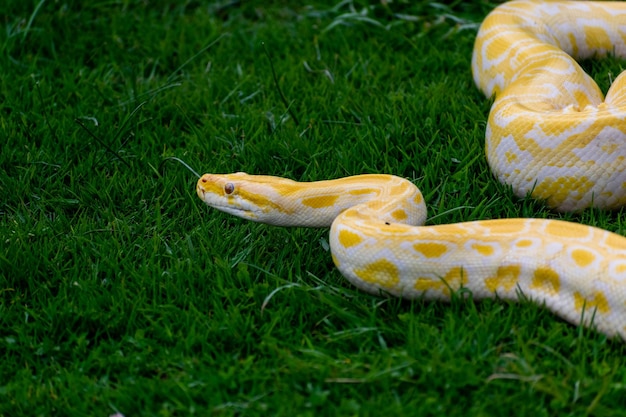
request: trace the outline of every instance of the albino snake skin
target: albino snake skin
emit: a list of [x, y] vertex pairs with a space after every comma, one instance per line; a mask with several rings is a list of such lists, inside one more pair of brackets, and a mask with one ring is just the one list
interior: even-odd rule
[[516, 1], [501, 5], [489, 14], [481, 26], [474, 47], [472, 70], [475, 82], [488, 98], [496, 95], [486, 130], [486, 152], [490, 167], [500, 181], [511, 186], [518, 196], [523, 197], [530, 193], [560, 211], [577, 211], [592, 205], [601, 208], [616, 208], [626, 205], [626, 71], [615, 79], [605, 98], [595, 82], [572, 57], [581, 59], [610, 54], [626, 58], [626, 2]]
[[[343, 275], [357, 287], [374, 294], [386, 293], [401, 297], [449, 300], [452, 293], [464, 287], [477, 299], [497, 296], [502, 299], [517, 300], [522, 296], [539, 303], [570, 323], [595, 327], [599, 332], [626, 340], [626, 238], [594, 227], [554, 220], [532, 219], [503, 219], [424, 227], [426, 209], [421, 192], [408, 180], [389, 175], [365, 175], [307, 183], [277, 177], [238, 174], [204, 174], [197, 183], [197, 194], [206, 204], [239, 217], [280, 226], [331, 227], [329, 240], [333, 261]], [[618, 76], [604, 102], [597, 86], [568, 54], [580, 58], [611, 53], [626, 57], [626, 3], [516, 1], [499, 6], [486, 18], [477, 36], [472, 64], [475, 82], [489, 96], [496, 95], [487, 127], [487, 157], [496, 176], [522, 197], [530, 193], [558, 210], [579, 210], [592, 205], [610, 208], [626, 204], [626, 75]]]

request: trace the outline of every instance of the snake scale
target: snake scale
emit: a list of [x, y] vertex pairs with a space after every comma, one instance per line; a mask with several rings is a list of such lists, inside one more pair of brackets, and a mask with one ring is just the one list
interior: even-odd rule
[[[421, 192], [410, 181], [391, 175], [362, 175], [316, 182], [298, 182], [279, 177], [238, 174], [204, 174], [197, 183], [197, 195], [210, 206], [239, 217], [279, 226], [330, 227], [330, 245], [333, 261], [343, 275], [356, 286], [371, 293], [432, 300], [449, 300], [452, 292], [465, 288], [477, 299], [489, 297], [517, 300], [522, 296], [547, 307], [558, 316], [576, 325], [591, 326], [608, 336], [626, 340], [626, 238], [599, 228], [555, 220], [533, 219], [500, 219], [423, 227], [427, 211]], [[616, 208], [626, 204], [626, 71], [616, 78], [606, 96], [574, 60], [611, 54], [626, 58], [626, 4], [616, 2], [522, 1], [507, 2], [493, 10], [482, 23], [473, 48], [472, 71], [476, 85], [489, 97], [495, 97], [486, 129], [486, 155], [495, 176], [521, 196], [532, 195], [559, 211], [578, 211], [587, 207]]]

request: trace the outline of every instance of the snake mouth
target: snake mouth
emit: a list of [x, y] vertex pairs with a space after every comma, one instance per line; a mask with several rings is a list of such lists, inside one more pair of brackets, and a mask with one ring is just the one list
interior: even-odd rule
[[207, 204], [216, 209], [225, 213], [236, 216], [242, 218], [254, 221], [259, 221], [259, 215], [262, 211], [256, 211], [250, 210], [240, 206], [208, 203]]
[[205, 191], [200, 187], [202, 186], [198, 185], [196, 187], [196, 192], [198, 196], [201, 200], [206, 201], [205, 198]]

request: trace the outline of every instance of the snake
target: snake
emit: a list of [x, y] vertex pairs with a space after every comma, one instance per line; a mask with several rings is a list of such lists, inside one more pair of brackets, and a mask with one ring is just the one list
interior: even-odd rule
[[[203, 174], [196, 183], [197, 196], [209, 206], [238, 217], [275, 226], [329, 227], [329, 246], [333, 262], [343, 276], [361, 290], [378, 295], [416, 299], [450, 301], [456, 294], [471, 294], [473, 299], [495, 298], [512, 301], [531, 300], [571, 324], [589, 327], [609, 337], [626, 341], [626, 237], [596, 227], [554, 219], [508, 218], [426, 226], [427, 212], [423, 195], [412, 181], [390, 174], [366, 174], [310, 182], [296, 181], [283, 177], [237, 173]], [[575, 60], [612, 54], [626, 58], [626, 4], [611, 2], [518, 0], [502, 4], [490, 12], [481, 25], [475, 41], [471, 67], [476, 86], [493, 102], [486, 126], [486, 158], [495, 177], [521, 197], [532, 195], [557, 211], [579, 211], [589, 207], [613, 209], [626, 205], [626, 72], [615, 78], [605, 98], [594, 81]]]

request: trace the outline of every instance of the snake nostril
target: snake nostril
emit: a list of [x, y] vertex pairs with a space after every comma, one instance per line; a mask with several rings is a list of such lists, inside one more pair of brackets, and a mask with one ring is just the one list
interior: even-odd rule
[[208, 181], [207, 179], [203, 177], [201, 180], [204, 184], [205, 183]]

